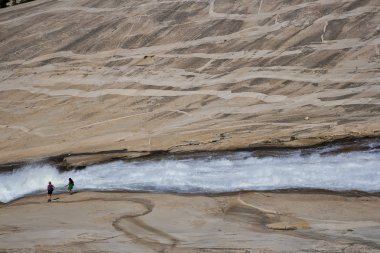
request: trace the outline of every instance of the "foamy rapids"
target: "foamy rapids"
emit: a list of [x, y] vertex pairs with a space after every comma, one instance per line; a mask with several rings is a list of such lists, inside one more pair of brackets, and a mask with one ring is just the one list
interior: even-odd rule
[[164, 192], [193, 193], [212, 193], [233, 192], [243, 190], [265, 190], [299, 188], [314, 188], [343, 191], [348, 190], [359, 190], [371, 192], [380, 191], [380, 152], [378, 147], [362, 151], [336, 154], [332, 151], [338, 147], [330, 147], [306, 152], [302, 150], [268, 152], [232, 152], [220, 154], [206, 154], [189, 157], [169, 157], [152, 160], [124, 162], [120, 161], [111, 163], [91, 166], [78, 170], [60, 172], [56, 167], [45, 164], [30, 164], [16, 170], [0, 173], [0, 202], [7, 202], [26, 195], [45, 193], [48, 181], [52, 181], [56, 188], [55, 193], [64, 191], [69, 177], [73, 178], [75, 182], [74, 190], [98, 190], [105, 191], [118, 190]]

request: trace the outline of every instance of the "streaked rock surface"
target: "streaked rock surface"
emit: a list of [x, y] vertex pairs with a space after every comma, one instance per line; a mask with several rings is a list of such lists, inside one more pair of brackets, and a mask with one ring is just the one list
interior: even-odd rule
[[260, 192], [238, 193], [222, 196], [180, 195], [139, 193], [78, 192], [73, 195], [65, 194], [53, 195], [53, 201], [48, 204], [46, 196], [33, 196], [21, 199], [9, 204], [0, 205], [0, 252], [47, 252], [122, 253], [126, 252], [141, 253], [155, 253], [159, 252], [178, 253], [328, 253], [334, 252], [365, 253], [380, 253], [380, 215], [379, 210], [380, 200], [378, 196], [367, 196], [325, 193], [274, 193]]
[[306, 146], [346, 137], [379, 136], [380, 129], [380, 2], [376, 0], [352, 0], [340, 1], [312, 0], [265, 0], [155, 1], [91, 0], [58, 1], [38, 0], [34, 2], [0, 10], [0, 163], [29, 160], [71, 153], [82, 153], [90, 157], [92, 152], [115, 151], [119, 159], [127, 149], [135, 154], [161, 150], [175, 152], [201, 150], [218, 150], [267, 146]]

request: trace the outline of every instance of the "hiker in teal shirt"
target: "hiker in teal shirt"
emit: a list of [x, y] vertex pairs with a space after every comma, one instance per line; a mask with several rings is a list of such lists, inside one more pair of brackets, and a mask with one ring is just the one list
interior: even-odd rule
[[69, 183], [65, 186], [69, 187], [67, 188], [70, 194], [72, 194], [72, 190], [74, 186], [74, 182], [70, 177], [69, 179]]

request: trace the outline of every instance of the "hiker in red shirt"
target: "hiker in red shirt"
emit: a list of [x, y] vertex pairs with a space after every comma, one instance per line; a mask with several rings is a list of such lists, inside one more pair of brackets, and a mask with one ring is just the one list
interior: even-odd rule
[[48, 195], [48, 202], [51, 202], [51, 198], [53, 191], [55, 187], [54, 186], [51, 182], [50, 180], [49, 183], [47, 187]]

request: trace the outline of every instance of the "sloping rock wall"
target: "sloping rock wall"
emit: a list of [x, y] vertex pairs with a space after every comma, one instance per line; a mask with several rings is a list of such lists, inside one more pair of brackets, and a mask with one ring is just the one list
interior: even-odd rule
[[167, 151], [221, 150], [265, 146], [305, 146], [347, 137], [378, 136], [380, 132], [380, 3], [376, 0], [347, 0], [337, 1], [315, 0], [209, 0], [168, 1], [134, 0], [78, 0], [72, 1], [38, 0], [33, 2], [0, 10], [0, 163], [29, 160], [71, 153], [117, 151], [124, 150], [138, 152]]

